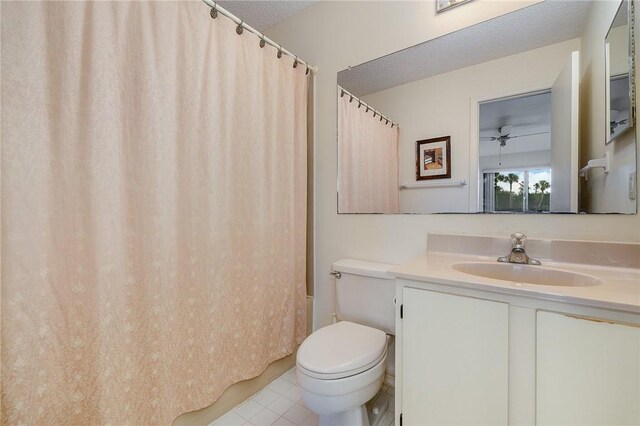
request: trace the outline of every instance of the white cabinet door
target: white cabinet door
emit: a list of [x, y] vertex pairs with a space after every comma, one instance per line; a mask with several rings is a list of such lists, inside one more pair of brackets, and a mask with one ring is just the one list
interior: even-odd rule
[[508, 414], [508, 317], [509, 313], [507, 304], [404, 287], [403, 291], [402, 348], [402, 403], [403, 425], [496, 425], [507, 424]]
[[541, 311], [537, 313], [537, 397], [536, 416], [538, 425], [640, 425], [640, 328], [632, 326], [597, 321]]

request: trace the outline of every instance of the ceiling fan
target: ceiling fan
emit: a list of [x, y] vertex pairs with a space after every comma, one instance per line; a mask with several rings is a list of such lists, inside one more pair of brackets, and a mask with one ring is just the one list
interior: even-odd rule
[[498, 128], [499, 136], [483, 137], [479, 139], [487, 139], [491, 141], [497, 141], [500, 143], [500, 147], [506, 147], [506, 142], [512, 139], [522, 137], [537, 135], [543, 134], [547, 134], [550, 132], [541, 132], [519, 135], [510, 136], [513, 128], [513, 125], [505, 125]]
[[484, 137], [480, 137], [480, 139], [487, 139], [490, 141], [499, 141], [499, 161], [498, 165], [502, 166], [502, 157], [501, 159], [502, 152], [502, 148], [506, 146], [507, 141], [516, 138], [543, 134], [547, 134], [550, 132], [539, 132], [527, 134], [510, 136], [513, 128], [513, 125], [505, 125], [498, 128], [499, 136]]

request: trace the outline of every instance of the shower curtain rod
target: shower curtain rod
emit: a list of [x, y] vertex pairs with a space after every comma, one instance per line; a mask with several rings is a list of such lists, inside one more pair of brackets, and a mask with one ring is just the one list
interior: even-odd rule
[[[201, 0], [207, 5], [212, 8], [211, 15], [214, 20], [218, 13], [228, 18], [238, 25], [238, 29], [236, 30], [240, 35], [242, 33], [242, 29], [245, 29], [259, 37], [261, 40], [260, 47], [264, 47], [265, 43], [277, 48], [283, 54], [295, 59], [294, 68], [297, 64], [308, 68], [309, 72], [314, 76], [317, 72], [317, 67], [310, 65], [308, 62], [301, 59], [289, 51], [285, 49], [280, 45], [266, 36], [262, 33], [249, 25], [227, 10], [212, 0]], [[280, 58], [280, 53], [277, 57]]]
[[346, 90], [340, 86], [338, 86], [340, 93], [340, 98], [347, 94], [350, 98], [351, 103], [354, 99], [358, 101], [359, 107], [363, 105], [370, 110], [374, 112], [374, 118], [377, 114], [381, 117], [380, 121], [385, 120], [387, 121], [386, 125], [387, 124], [391, 123], [391, 127], [395, 126], [400, 127], [399, 124], [393, 121], [357, 97]]

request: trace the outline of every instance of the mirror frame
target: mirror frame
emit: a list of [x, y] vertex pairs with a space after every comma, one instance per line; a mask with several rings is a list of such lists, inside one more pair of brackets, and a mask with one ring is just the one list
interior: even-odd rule
[[629, 82], [629, 122], [627, 128], [615, 137], [611, 137], [608, 131], [611, 124], [611, 104], [610, 97], [611, 85], [610, 58], [609, 45], [606, 40], [608, 39], [616, 17], [624, 5], [625, 0], [621, 0], [620, 4], [612, 22], [605, 36], [604, 52], [605, 58], [605, 129], [605, 145], [608, 145], [622, 134], [635, 127], [636, 114], [635, 95], [636, 90], [635, 85], [635, 55], [634, 0], [627, 0], [628, 49], [627, 56], [628, 60]]

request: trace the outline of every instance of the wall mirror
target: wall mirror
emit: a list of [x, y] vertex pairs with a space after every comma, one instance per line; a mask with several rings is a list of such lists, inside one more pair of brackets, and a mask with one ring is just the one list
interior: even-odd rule
[[606, 91], [606, 123], [608, 130], [606, 142], [609, 143], [617, 138], [633, 126], [635, 117], [634, 98], [634, 80], [632, 64], [634, 60], [633, 49], [633, 35], [629, 23], [630, 8], [634, 5], [627, 0], [623, 0], [619, 7], [605, 40], [605, 60], [607, 80]]
[[[627, 3], [587, 1], [544, 1], [341, 71], [337, 75], [338, 129], [338, 213], [588, 213], [593, 212], [636, 213], [635, 194], [626, 185], [635, 187], [636, 151], [634, 129], [626, 131], [634, 140], [626, 145], [625, 158], [633, 161], [620, 167], [621, 159], [612, 158], [607, 169], [598, 166], [599, 157], [616, 156], [617, 149], [606, 155], [588, 147], [596, 134], [603, 150], [602, 134], [609, 131], [610, 123], [602, 101], [605, 96], [602, 80], [609, 81], [604, 49], [608, 45], [612, 76], [621, 79], [625, 72], [614, 67], [612, 35], [616, 28], [618, 10], [628, 8]], [[614, 184], [618, 187], [604, 198], [597, 193]], [[611, 110], [619, 104], [613, 88], [607, 90], [611, 95]], [[590, 104], [596, 98], [594, 86], [602, 89], [597, 108]], [[606, 205], [596, 208], [593, 200], [606, 200]], [[602, 175], [608, 185], [594, 185]], [[627, 29], [627, 54], [631, 48]], [[594, 119], [601, 128], [591, 128]], [[633, 69], [626, 71], [633, 81]], [[627, 25], [633, 14], [626, 13]]]

